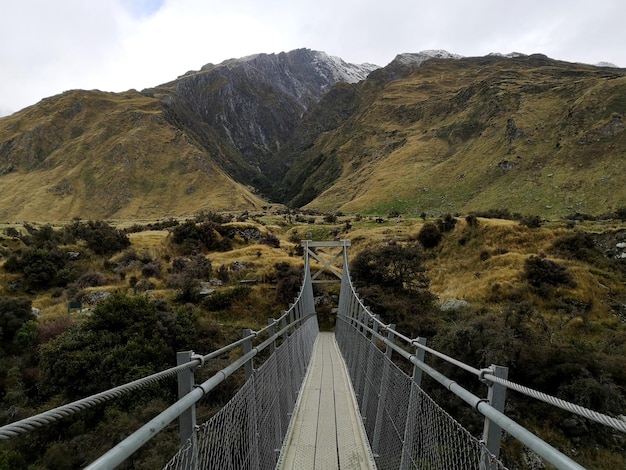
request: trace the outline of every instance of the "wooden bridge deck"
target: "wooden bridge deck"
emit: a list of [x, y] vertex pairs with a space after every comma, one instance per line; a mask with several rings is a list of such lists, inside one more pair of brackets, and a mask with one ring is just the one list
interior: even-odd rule
[[318, 333], [310, 366], [294, 414], [281, 456], [278, 468], [283, 470], [304, 469], [332, 470], [337, 469], [376, 469], [375, 464], [365, 434], [345, 365], [334, 337], [333, 333]]

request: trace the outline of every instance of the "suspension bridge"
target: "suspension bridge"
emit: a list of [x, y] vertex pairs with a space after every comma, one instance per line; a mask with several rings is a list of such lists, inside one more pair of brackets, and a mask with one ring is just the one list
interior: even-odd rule
[[[166, 378], [176, 376], [178, 381], [178, 400], [87, 467], [91, 469], [112, 469], [121, 465], [158, 433], [177, 420], [179, 425], [180, 449], [164, 467], [169, 470], [218, 469], [222, 470], [309, 469], [459, 469], [494, 470], [507, 468], [500, 458], [500, 444], [503, 433], [518, 441], [543, 461], [559, 469], [584, 469], [581, 465], [505, 415], [504, 408], [507, 390], [513, 390], [598, 423], [626, 433], [626, 422], [544, 394], [507, 380], [508, 369], [496, 365], [477, 369], [427, 346], [425, 338], [408, 338], [370, 311], [354, 289], [348, 269], [349, 239], [337, 242], [303, 241], [305, 267], [303, 283], [293, 304], [259, 331], [244, 330], [241, 340], [203, 356], [190, 351], [179, 352], [175, 367], [134, 381], [0, 428], [0, 439], [10, 439]], [[422, 388], [422, 378], [426, 375], [475, 411], [484, 420], [482, 434], [474, 436], [432, 399]], [[319, 332], [312, 284], [326, 281], [324, 272], [341, 283], [334, 334]], [[197, 423], [196, 405], [227, 378], [243, 368], [246, 380], [229, 402], [204, 423]], [[427, 363], [427, 354], [467, 372], [484, 386], [484, 396], [477, 396]], [[238, 350], [242, 353], [222, 369], [203, 382], [197, 383], [194, 373], [211, 361]], [[311, 259], [317, 261], [322, 268], [311, 274]], [[338, 250], [330, 261], [319, 252]]]

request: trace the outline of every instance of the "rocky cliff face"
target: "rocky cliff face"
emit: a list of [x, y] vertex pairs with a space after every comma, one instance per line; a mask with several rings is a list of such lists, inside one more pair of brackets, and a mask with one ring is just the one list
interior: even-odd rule
[[[370, 64], [353, 65], [321, 52], [304, 49], [299, 49], [290, 52], [277, 54], [259, 54], [239, 59], [233, 59], [217, 65], [208, 64], [199, 71], [189, 73], [162, 88], [162, 98], [167, 118], [172, 122], [191, 130], [202, 145], [219, 160], [222, 166], [241, 182], [267, 190], [274, 182], [268, 175], [268, 170], [273, 164], [272, 158], [292, 135], [303, 114], [313, 105], [336, 83], [340, 81], [353, 83], [365, 79], [369, 73], [378, 67]], [[220, 139], [222, 149], [230, 147], [236, 151], [223, 156], [224, 150], [215, 149], [216, 136]]]

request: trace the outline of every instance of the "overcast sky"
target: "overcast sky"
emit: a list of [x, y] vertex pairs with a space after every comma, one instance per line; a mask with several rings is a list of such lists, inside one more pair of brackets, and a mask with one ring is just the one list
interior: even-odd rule
[[144, 88], [164, 83], [190, 70], [197, 70], [203, 65], [260, 52], [275, 53], [303, 47], [323, 51], [353, 63], [368, 62], [384, 66], [399, 53], [435, 49], [443, 49], [466, 56], [477, 56], [495, 52], [543, 53], [555, 59], [596, 64], [604, 60], [626, 68], [626, 0], [529, 0], [516, 2], [496, 0], [319, 0], [308, 2], [286, 0], [4, 0], [1, 8], [0, 47], [0, 116], [33, 104], [43, 98], [74, 88], [113, 91]]

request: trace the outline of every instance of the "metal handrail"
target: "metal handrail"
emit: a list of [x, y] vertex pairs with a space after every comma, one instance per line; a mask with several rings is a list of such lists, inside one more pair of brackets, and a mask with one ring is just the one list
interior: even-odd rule
[[[396, 352], [442, 385], [451, 392], [471, 406], [484, 416], [499, 426], [557, 468], [565, 470], [574, 469], [585, 470], [580, 465], [508, 417], [494, 408], [487, 402], [472, 393], [457, 383], [430, 366], [419, 360], [416, 355], [408, 352], [364, 323], [353, 319], [352, 325], [358, 325], [374, 337]], [[344, 318], [340, 318], [345, 322], [350, 323]]]
[[85, 468], [90, 470], [114, 468], [123, 462], [188, 409], [197, 403], [207, 394], [258, 354], [291, 328], [307, 321], [316, 315], [313, 313], [297, 319], [239, 358], [234, 361], [224, 368], [217, 372], [204, 382], [196, 387], [189, 393], [170, 406], [95, 461]]

